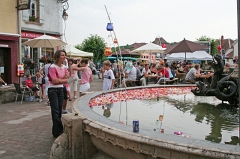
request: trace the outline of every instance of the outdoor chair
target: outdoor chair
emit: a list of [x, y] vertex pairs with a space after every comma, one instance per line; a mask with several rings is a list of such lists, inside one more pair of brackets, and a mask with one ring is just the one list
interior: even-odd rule
[[21, 87], [19, 83], [14, 83], [14, 84], [16, 91], [17, 95], [16, 93], [16, 97], [15, 104], [17, 101], [18, 95], [22, 95], [21, 102], [22, 105], [23, 97], [27, 95], [29, 96], [32, 96], [32, 91], [25, 87]]
[[[39, 97], [39, 102], [43, 102], [42, 101], [41, 97], [42, 99], [41, 92], [41, 91], [45, 91], [43, 90], [42, 89], [41, 84], [37, 83], [35, 84], [40, 86], [38, 86], [39, 88], [39, 93], [38, 91], [39, 95], [37, 96], [35, 96], [34, 102], [37, 101], [38, 101], [38, 100], [36, 100], [37, 97], [38, 99]], [[24, 89], [25, 88], [28, 92], [29, 90], [32, 94], [33, 96], [34, 94], [34, 93], [30, 87], [29, 89], [26, 85], [26, 81], [22, 81], [22, 85]], [[35, 80], [36, 82], [36, 79]]]
[[179, 73], [178, 70], [175, 70], [176, 79], [177, 77], [178, 79], [179, 80], [184, 81], [185, 79], [186, 73]]

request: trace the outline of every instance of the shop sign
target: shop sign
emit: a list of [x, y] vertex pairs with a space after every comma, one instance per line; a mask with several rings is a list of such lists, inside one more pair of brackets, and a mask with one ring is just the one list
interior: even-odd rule
[[44, 34], [30, 32], [21, 32], [21, 37], [24, 38], [33, 39], [43, 35]]
[[18, 8], [17, 6], [18, 10], [23, 10], [30, 9], [30, 6], [31, 0], [18, 0]]
[[[21, 33], [21, 38], [33, 39], [38, 37], [44, 35], [43, 33], [27, 32], [23, 31]], [[55, 37], [55, 38], [59, 38], [61, 37], [54, 35], [56, 36], [53, 35], [49, 35]]]
[[0, 44], [0, 47], [9, 47], [9, 45], [4, 44]]

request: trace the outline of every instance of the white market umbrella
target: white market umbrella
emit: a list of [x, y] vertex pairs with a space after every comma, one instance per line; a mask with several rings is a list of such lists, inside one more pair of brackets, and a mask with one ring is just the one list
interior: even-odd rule
[[162, 48], [161, 46], [151, 43], [149, 43], [147, 44], [142, 46], [132, 51], [132, 52], [143, 53], [151, 53], [149, 52], [154, 53], [163, 53], [166, 48]]
[[[46, 35], [41, 35], [43, 36], [40, 36], [31, 40], [25, 42], [22, 44], [29, 46], [33, 48], [37, 48], [41, 47], [42, 49], [42, 47], [47, 48], [54, 48], [58, 46], [65, 45], [67, 44], [60, 39], [50, 36]], [[46, 55], [46, 48], [45, 50], [45, 57]]]
[[25, 42], [22, 44], [29, 46], [33, 48], [43, 47], [48, 48], [54, 48], [58, 46], [65, 45], [67, 44], [60, 39], [50, 36], [46, 35], [41, 35], [43, 36], [40, 36], [31, 40]]
[[93, 57], [93, 53], [85, 52], [78, 49], [71, 45], [67, 45], [65, 48], [65, 50], [67, 54], [67, 56], [72, 57]]
[[150, 53], [150, 63], [152, 59], [152, 53], [163, 53], [166, 48], [162, 48], [161, 46], [151, 43], [149, 43], [147, 44], [142, 46], [132, 51], [133, 52], [142, 53], [140, 54], [145, 53]]
[[[188, 52], [186, 52], [186, 60], [212, 60], [212, 56], [205, 51], [196, 51], [192, 53]], [[173, 53], [165, 58], [168, 59], [166, 60], [171, 61], [176, 60], [181, 61], [185, 60], [185, 52], [181, 52], [183, 53]]]

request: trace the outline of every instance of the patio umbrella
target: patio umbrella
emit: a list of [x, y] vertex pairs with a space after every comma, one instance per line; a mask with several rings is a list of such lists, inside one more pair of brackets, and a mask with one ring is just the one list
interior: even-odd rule
[[212, 60], [212, 56], [205, 51], [196, 51], [192, 53], [189, 52], [185, 53], [183, 52], [181, 53], [173, 53], [165, 58], [169, 61], [173, 61], [175, 60], [180, 61], [185, 59], [185, 54], [186, 54], [186, 60]]
[[184, 40], [183, 40], [171, 47], [165, 50], [165, 54], [180, 53], [185, 52], [185, 61], [186, 59], [186, 52], [192, 53], [196, 51], [203, 50], [207, 48], [207, 46], [202, 45], [195, 43], [191, 41], [189, 41], [184, 38]]
[[[58, 46], [65, 45], [67, 44], [60, 39], [50, 36], [46, 35], [41, 35], [43, 36], [40, 36], [34, 39], [24, 42], [23, 44], [29, 46], [33, 48], [43, 47], [48, 48], [54, 48]], [[46, 53], [45, 51], [45, 55], [46, 57]]]
[[67, 45], [65, 48], [66, 52], [69, 57], [93, 57], [93, 53], [85, 52], [78, 49], [71, 45]]
[[142, 46], [132, 51], [132, 52], [143, 53], [150, 53], [150, 63], [151, 61], [152, 53], [163, 53], [165, 49], [166, 48], [162, 48], [161, 46], [151, 43], [149, 43], [147, 44]]

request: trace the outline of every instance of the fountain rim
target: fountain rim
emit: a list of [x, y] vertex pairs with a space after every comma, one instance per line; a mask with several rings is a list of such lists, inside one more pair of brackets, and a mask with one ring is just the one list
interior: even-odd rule
[[[222, 144], [220, 143], [213, 143], [209, 141], [202, 140], [191, 138], [185, 138], [170, 134], [163, 134], [154, 132], [140, 127], [140, 133], [132, 133], [132, 126], [120, 124], [116, 121], [111, 120], [95, 112], [90, 108], [89, 103], [90, 100], [100, 95], [115, 92], [122, 91], [126, 90], [121, 88], [119, 89], [115, 89], [107, 91], [102, 91], [90, 93], [77, 99], [73, 104], [73, 109], [80, 117], [84, 119], [84, 124], [90, 125], [90, 126], [95, 128], [99, 128], [105, 132], [113, 135], [117, 135], [123, 137], [128, 140], [136, 141], [141, 143], [146, 144], [162, 147], [167, 149], [171, 149], [176, 151], [180, 151], [193, 154], [200, 155], [219, 157], [221, 158], [225, 156], [236, 156], [234, 155], [240, 156], [240, 151], [239, 146]], [[197, 85], [186, 84], [184, 85], [162, 85], [156, 86], [134, 87], [129, 87], [125, 89], [127, 90], [139, 89], [150, 88], [175, 87], [193, 87]], [[97, 134], [91, 134], [88, 130], [84, 130], [89, 132], [92, 136]]]

